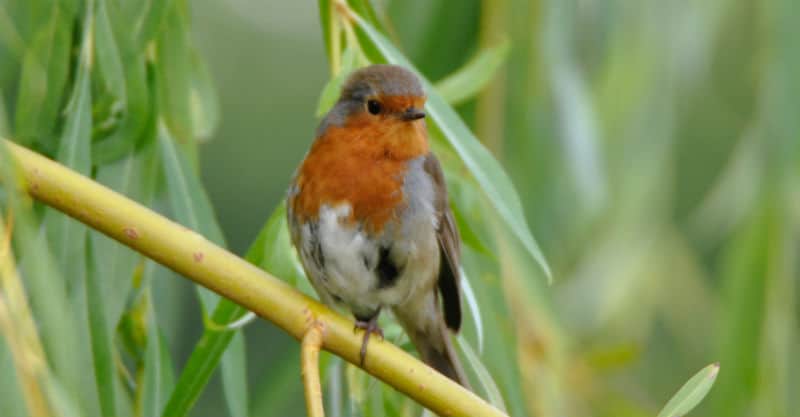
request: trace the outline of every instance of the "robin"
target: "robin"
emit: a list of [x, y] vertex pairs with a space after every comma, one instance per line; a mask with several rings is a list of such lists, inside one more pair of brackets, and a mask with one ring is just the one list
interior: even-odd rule
[[440, 163], [430, 151], [424, 111], [426, 97], [419, 79], [409, 70], [393, 65], [373, 65], [354, 72], [344, 84], [338, 101], [319, 125], [314, 142], [295, 174], [287, 195], [287, 217], [292, 240], [311, 283], [324, 303], [348, 308], [356, 319], [355, 327], [365, 330], [360, 356], [363, 365], [370, 333], [384, 336], [377, 321], [382, 308], [390, 309], [417, 349], [423, 361], [465, 387], [469, 385], [450, 338], [461, 325], [460, 284], [460, 238], [448, 201], [446, 185]]

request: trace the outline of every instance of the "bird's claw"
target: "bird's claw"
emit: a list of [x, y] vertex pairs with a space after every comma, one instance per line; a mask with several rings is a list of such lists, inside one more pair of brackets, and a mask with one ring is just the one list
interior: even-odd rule
[[384, 340], [384, 334], [382, 329], [378, 325], [377, 315], [371, 319], [367, 321], [356, 320], [354, 327], [354, 332], [358, 329], [364, 330], [363, 340], [360, 352], [360, 365], [363, 367], [366, 355], [367, 344], [368, 344], [370, 334], [375, 334], [380, 336], [381, 340]]

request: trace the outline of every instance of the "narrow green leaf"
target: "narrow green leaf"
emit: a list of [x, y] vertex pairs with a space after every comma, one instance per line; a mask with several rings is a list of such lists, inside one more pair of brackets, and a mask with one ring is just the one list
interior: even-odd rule
[[17, 62], [22, 55], [25, 48], [25, 43], [15, 25], [13, 16], [10, 15], [7, 7], [0, 7], [0, 45], [1, 49], [6, 49], [14, 60], [13, 64], [17, 66]]
[[91, 101], [88, 70], [82, 70], [76, 85], [74, 95], [66, 111], [67, 117], [63, 134], [60, 140], [60, 147], [57, 157], [58, 161], [81, 174], [88, 175], [91, 167], [91, 161], [89, 157], [89, 152], [91, 129]]
[[[21, 401], [23, 395], [20, 384], [12, 383], [4, 383], [0, 385], [0, 415], [8, 417], [25, 417], [29, 415], [26, 410], [24, 401]], [[0, 380], [5, 381], [18, 381], [17, 373], [15, 368], [14, 359], [11, 352], [8, 347], [5, 337], [0, 337]]]
[[335, 25], [332, 25], [332, 19], [335, 19], [334, 11], [332, 7], [331, 0], [318, 0], [318, 6], [320, 21], [320, 27], [321, 25], [325, 49], [329, 60], [332, 60], [332, 37], [331, 28]]
[[220, 113], [217, 95], [212, 78], [205, 62], [199, 55], [195, 49], [192, 49], [191, 58], [192, 63], [191, 68], [191, 84], [190, 105], [192, 125], [192, 133], [194, 138], [201, 141], [209, 140], [213, 135], [219, 123], [220, 117]]
[[140, 2], [132, 2], [130, 3], [140, 8], [137, 20], [136, 19], [134, 32], [141, 51], [144, 50], [148, 42], [157, 36], [163, 25], [167, 15], [175, 0], [145, 0]]
[[502, 411], [507, 413], [506, 405], [498, 387], [487, 368], [485, 366], [478, 355], [462, 335], [456, 338], [456, 339], [461, 350], [465, 355], [467, 362], [475, 373], [483, 389], [487, 396], [490, 403]]
[[[92, 149], [94, 164], [101, 165], [115, 161], [132, 151], [135, 146], [142, 144], [155, 137], [156, 118], [152, 95], [155, 89], [153, 80], [148, 80], [144, 53], [137, 45], [134, 33], [130, 32], [128, 23], [129, 17], [117, 2], [105, 1], [105, 11], [110, 22], [111, 30], [120, 61], [123, 80], [123, 84], [118, 85], [116, 79], [111, 91], [117, 100], [112, 104], [120, 107], [111, 113], [112, 120], [97, 122], [109, 126], [112, 130], [109, 136], [100, 135]], [[101, 60], [100, 68], [102, 76], [104, 64]]]
[[699, 404], [708, 393], [713, 385], [719, 372], [720, 367], [718, 363], [714, 363], [704, 368], [696, 374], [685, 384], [681, 388], [669, 401], [658, 415], [658, 417], [680, 417], [686, 415]]
[[475, 97], [489, 83], [506, 59], [510, 48], [510, 43], [507, 39], [497, 45], [481, 51], [461, 68], [436, 84], [435, 88], [442, 98], [451, 105], [456, 105]]
[[482, 353], [484, 342], [484, 330], [482, 316], [480, 306], [477, 301], [471, 282], [463, 267], [461, 270], [462, 282], [462, 287], [465, 299], [467, 303], [468, 309], [472, 317], [475, 324], [476, 335], [477, 337], [478, 351]]
[[[156, 53], [157, 57], [156, 76], [158, 80], [159, 101], [163, 119], [158, 122], [158, 135], [168, 187], [168, 195], [173, 213], [179, 222], [207, 237], [214, 242], [224, 246], [224, 237], [215, 218], [211, 204], [190, 161], [190, 157], [184, 151], [193, 149], [192, 141], [198, 137], [207, 137], [211, 135], [218, 121], [218, 110], [211, 80], [206, 68], [200, 64], [197, 54], [193, 55], [187, 35], [189, 27], [179, 3], [174, 3], [166, 15], [164, 25], [156, 37]], [[214, 338], [215, 342], [194, 351], [168, 404], [165, 413], [186, 413], [202, 390], [234, 333], [218, 337], [207, 329], [203, 339]], [[213, 322], [224, 324], [241, 316], [241, 309], [226, 301], [218, 304], [219, 296], [197, 286], [204, 313], [218, 307], [212, 317]], [[231, 360], [223, 362], [224, 381], [226, 393], [232, 393], [241, 386], [246, 386], [245, 367], [236, 361]], [[226, 395], [230, 409], [235, 411], [246, 410], [246, 396]], [[217, 321], [219, 311], [235, 313], [234, 317], [223, 317], [224, 321]], [[173, 136], [188, 148], [184, 150], [177, 148]], [[186, 375], [195, 380], [188, 382]], [[239, 359], [244, 360], [243, 353]]]
[[[221, 359], [222, 355], [236, 332], [232, 331], [219, 331], [206, 328], [201, 338], [197, 343], [189, 358], [165, 407], [162, 415], [167, 416], [179, 417], [187, 415], [208, 382]], [[210, 319], [219, 324], [229, 323], [236, 320], [246, 313], [245, 309], [226, 299], [222, 299], [218, 304]]]
[[[166, 127], [160, 122], [159, 129], [159, 141], [168, 189], [168, 195], [173, 213], [179, 222], [192, 229], [197, 231], [219, 245], [225, 246], [223, 234], [217, 222], [209, 199], [187, 157], [175, 144]], [[197, 356], [192, 355], [180, 380], [184, 381], [184, 375], [195, 373], [200, 375], [185, 387], [181, 386], [177, 387], [167, 407], [179, 407], [175, 412], [186, 412], [195, 401], [219, 361], [221, 355], [235, 332], [218, 337], [212, 333], [212, 329], [206, 329], [203, 338], [214, 338], [214, 344], [210, 344], [199, 351]], [[223, 362], [223, 368], [227, 376], [223, 381], [227, 389], [235, 389], [240, 386], [246, 386], [245, 366], [238, 366], [236, 361]], [[226, 306], [233, 303], [226, 300], [219, 302], [220, 297], [207, 289], [196, 286], [205, 314], [218, 306]], [[225, 316], [223, 321], [218, 321], [216, 317], [211, 317], [216, 324], [225, 324], [242, 316], [241, 308], [235, 305], [231, 309], [235, 316]], [[240, 404], [240, 397], [229, 396], [233, 402], [228, 405], [233, 410], [246, 410], [246, 404]], [[229, 384], [233, 384], [232, 388], [227, 388]]]
[[119, 99], [125, 101], [125, 79], [122, 62], [119, 49], [112, 28], [112, 23], [107, 4], [108, 0], [97, 0], [96, 7], [95, 28], [94, 37], [95, 55], [98, 65], [99, 73], [107, 89], [112, 92]]
[[159, 268], [152, 262], [147, 262], [142, 278], [143, 286], [142, 291], [132, 312], [135, 320], [134, 327], [127, 329], [133, 331], [140, 364], [143, 368], [138, 379], [136, 398], [139, 415], [144, 416], [159, 416], [159, 410], [162, 410], [174, 386], [174, 369], [170, 351], [166, 339], [163, 334], [154, 303], [152, 281]]
[[159, 348], [160, 370], [161, 384], [163, 388], [162, 395], [162, 400], [161, 407], [163, 407], [171, 391], [175, 384], [174, 365], [167, 340], [163, 333], [159, 327]]
[[231, 417], [244, 417], [248, 415], [248, 389], [246, 377], [246, 354], [243, 334], [238, 330], [234, 335], [229, 346], [224, 352], [222, 360], [223, 365], [222, 370], [223, 387], [226, 400]]
[[82, 415], [74, 397], [70, 395], [71, 393], [68, 387], [66, 387], [57, 379], [50, 376], [43, 384], [46, 390], [47, 401], [52, 405], [52, 409], [58, 411], [59, 417], [81, 417]]
[[69, 59], [73, 21], [72, 16], [67, 16], [67, 12], [56, 2], [47, 11], [49, 15], [46, 21], [39, 23], [36, 33], [24, 54], [15, 112], [15, 140], [22, 144], [28, 145], [35, 141], [44, 145], [51, 150], [56, 147], [52, 145], [54, 130], [58, 116], [58, 112], [63, 103], [63, 97], [69, 71]]
[[359, 38], [374, 48], [383, 60], [393, 64], [398, 64], [416, 71], [422, 80], [428, 95], [428, 102], [426, 108], [435, 128], [439, 130], [460, 157], [469, 171], [487, 195], [489, 201], [510, 230], [521, 242], [540, 267], [547, 278], [551, 279], [550, 269], [529, 228], [523, 213], [519, 196], [509, 178], [499, 163], [477, 139], [455, 112], [424, 77], [415, 70], [411, 64], [384, 36], [361, 17], [355, 14], [355, 20], [363, 35]]
[[386, 31], [373, 6], [371, 0], [347, 0], [349, 6], [360, 16], [367, 19], [365, 20], [373, 27], [384, 34], [386, 34]]
[[[0, 137], [9, 137], [11, 132], [11, 127], [9, 123], [8, 113], [6, 109], [5, 100], [0, 99]], [[4, 97], [3, 91], [0, 87], [0, 98]]]
[[340, 94], [342, 85], [350, 74], [356, 68], [357, 62], [357, 55], [356, 48], [348, 46], [342, 55], [342, 59], [340, 71], [338, 74], [330, 79], [323, 89], [319, 99], [316, 114], [318, 118], [326, 114], [333, 106], [336, 102]]
[[[77, 69], [77, 77], [71, 97], [66, 110], [66, 119], [60, 141], [57, 159], [64, 165], [84, 175], [89, 175], [91, 168], [90, 150], [92, 125], [89, 56], [90, 40], [86, 29], [85, 39]], [[53, 209], [48, 209], [44, 221], [48, 236], [58, 263], [68, 282], [78, 282], [85, 272], [85, 241], [86, 227], [77, 221]]]
[[89, 322], [89, 332], [91, 340], [91, 345], [94, 373], [102, 415], [110, 417], [118, 415], [116, 405], [115, 393], [116, 389], [115, 367], [113, 353], [112, 341], [106, 319], [106, 307], [100, 283], [101, 278], [94, 267], [94, 254], [92, 247], [91, 240], [87, 240], [87, 263], [86, 284], [85, 288], [87, 301], [86, 305]]
[[[162, 157], [162, 162], [167, 184], [168, 196], [173, 214], [177, 221], [187, 227], [205, 236], [214, 243], [225, 246], [223, 234], [217, 222], [209, 199], [201, 183], [197, 173], [193, 170], [187, 157], [178, 149], [164, 124], [160, 122], [158, 138]], [[201, 287], [197, 286], [205, 311], [211, 311], [219, 298], [216, 294]]]
[[477, 234], [471, 222], [467, 221], [463, 213], [460, 205], [456, 204], [451, 204], [451, 210], [458, 226], [462, 243], [471, 247], [480, 253], [490, 258], [494, 258], [494, 254], [492, 252]]
[[[465, 169], [460, 161], [456, 162], [457, 157], [451, 151], [444, 149], [435, 149], [446, 173], [447, 188], [450, 199], [450, 206], [457, 224], [462, 243], [491, 259], [496, 259], [494, 251], [489, 248], [486, 242], [490, 239], [485, 231], [480, 229], [483, 225], [482, 218], [485, 212], [481, 199], [482, 197], [475, 181], [468, 177], [460, 175], [453, 175], [447, 173], [460, 172]], [[434, 140], [440, 141], [444, 140], [435, 136]]]
[[323, 389], [325, 389], [325, 408], [331, 416], [339, 417], [345, 414], [344, 410], [343, 389], [345, 384], [343, 371], [344, 365], [344, 361], [338, 356], [332, 356], [327, 367], [327, 376], [324, 382]]
[[31, 219], [23, 219], [21, 211], [15, 210], [16, 222], [14, 232], [14, 239], [21, 255], [21, 269], [25, 282], [33, 313], [47, 358], [53, 369], [53, 380], [61, 381], [69, 392], [68, 397], [76, 398], [79, 392], [84, 371], [76, 358], [83, 354], [78, 334], [78, 327], [70, 303], [70, 298], [62, 282], [63, 278], [49, 249], [45, 235], [38, 233]]
[[272, 213], [259, 234], [248, 255], [247, 259], [256, 266], [287, 282], [293, 286], [298, 287], [305, 278], [303, 271], [291, 242], [286, 217], [285, 203], [283, 201]]
[[[300, 361], [299, 347], [293, 346], [280, 353], [274, 362], [276, 364], [271, 367], [269, 373], [263, 373], [255, 385], [252, 405], [250, 409], [250, 415], [255, 416], [280, 415], [287, 415], [287, 413], [280, 414], [279, 412], [284, 411], [292, 401], [302, 402], [302, 386], [298, 382], [298, 368]], [[326, 405], [325, 410], [330, 416], [337, 416], [335, 409]]]
[[779, 231], [787, 229], [774, 198], [768, 188], [762, 190], [758, 199], [760, 204], [745, 220], [723, 251], [721, 275], [723, 282], [719, 304], [718, 357], [726, 366], [725, 377], [719, 382], [716, 395], [710, 400], [711, 415], [739, 416], [744, 415], [743, 411], [757, 395], [760, 363], [763, 357], [761, 335], [765, 332], [766, 298], [766, 288], [776, 264], [781, 243]]
[[141, 414], [144, 416], [158, 416], [161, 405], [166, 397], [163, 393], [170, 388], [162, 386], [161, 343], [159, 339], [159, 331], [155, 313], [151, 303], [152, 297], [148, 297], [147, 332], [147, 338], [144, 365], [144, 374], [139, 389], [141, 393]]
[[190, 102], [192, 85], [192, 78], [187, 75], [192, 74], [192, 64], [188, 26], [176, 3], [166, 16], [166, 21], [156, 40], [156, 63], [155, 68], [158, 81], [159, 109], [164, 121], [169, 128], [171, 135], [184, 144], [190, 143], [194, 140], [193, 136], [191, 106]]
[[[480, 316], [483, 321], [490, 324], [484, 328], [483, 346], [480, 353], [481, 363], [487, 368], [492, 379], [499, 388], [510, 416], [526, 415], [526, 400], [525, 387], [522, 382], [519, 364], [520, 353], [514, 336], [517, 324], [506, 319], [515, 315], [508, 303], [503, 281], [506, 277], [499, 278], [495, 261], [489, 260], [466, 247], [462, 253], [462, 261], [463, 269], [469, 272], [469, 282], [481, 311]], [[525, 255], [520, 245], [514, 245], [516, 250], [527, 260], [526, 265], [533, 265], [534, 261]], [[470, 328], [464, 328], [461, 338], [467, 338]], [[526, 320], [534, 320], [525, 314]], [[515, 294], [521, 297], [526, 294]]]

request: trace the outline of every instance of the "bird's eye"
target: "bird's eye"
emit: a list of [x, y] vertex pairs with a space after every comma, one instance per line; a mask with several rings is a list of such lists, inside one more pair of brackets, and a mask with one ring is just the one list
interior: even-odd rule
[[368, 100], [367, 104], [367, 108], [370, 114], [376, 115], [380, 113], [381, 111], [381, 106], [379, 102], [375, 100]]

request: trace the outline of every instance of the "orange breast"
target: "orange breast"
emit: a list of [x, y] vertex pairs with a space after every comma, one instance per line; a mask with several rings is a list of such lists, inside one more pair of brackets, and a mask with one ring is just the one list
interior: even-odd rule
[[362, 222], [369, 233], [380, 232], [388, 220], [393, 219], [405, 203], [402, 191], [405, 169], [409, 160], [429, 152], [424, 124], [388, 121], [376, 122], [367, 115], [358, 120], [350, 120], [346, 127], [333, 126], [328, 128], [324, 135], [316, 140], [297, 173], [296, 182], [298, 193], [288, 202], [299, 220], [316, 220], [320, 207], [326, 204], [332, 207], [347, 202], [351, 207], [350, 223]]

